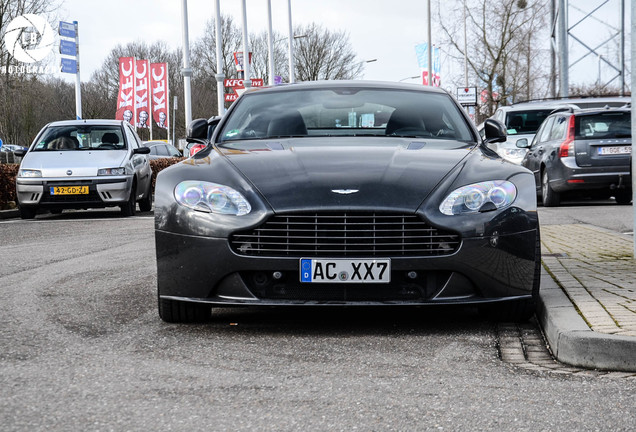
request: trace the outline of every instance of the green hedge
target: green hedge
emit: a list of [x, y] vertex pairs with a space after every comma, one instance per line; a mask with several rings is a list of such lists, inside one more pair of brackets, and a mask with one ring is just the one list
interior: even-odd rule
[[[18, 173], [19, 165], [17, 164], [0, 164], [0, 210], [14, 208], [16, 203], [15, 179]], [[185, 159], [186, 158], [163, 158], [161, 159], [151, 160], [150, 164], [153, 172], [152, 176], [153, 192], [155, 185], [157, 173], [164, 169]]]

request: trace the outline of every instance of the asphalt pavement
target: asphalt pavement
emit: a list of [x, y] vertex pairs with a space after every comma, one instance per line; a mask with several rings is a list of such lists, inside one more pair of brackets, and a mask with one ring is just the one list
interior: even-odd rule
[[[636, 372], [636, 264], [633, 254], [633, 236], [586, 224], [545, 225], [541, 227], [543, 273], [537, 315], [550, 349], [555, 358], [561, 362], [573, 366], [592, 369], [631, 372]], [[0, 210], [0, 219], [20, 217], [17, 210]]]

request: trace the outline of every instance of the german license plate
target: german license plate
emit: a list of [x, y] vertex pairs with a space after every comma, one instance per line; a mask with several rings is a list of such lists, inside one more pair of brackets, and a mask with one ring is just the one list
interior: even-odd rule
[[50, 195], [78, 195], [89, 194], [89, 186], [59, 186], [57, 187], [50, 187]]
[[300, 278], [301, 282], [315, 283], [390, 283], [390, 271], [391, 263], [390, 259], [314, 259], [302, 258], [300, 261]]
[[631, 154], [631, 146], [607, 146], [605, 147], [599, 147], [598, 150], [598, 154], [601, 155], [606, 155], [627, 154]]

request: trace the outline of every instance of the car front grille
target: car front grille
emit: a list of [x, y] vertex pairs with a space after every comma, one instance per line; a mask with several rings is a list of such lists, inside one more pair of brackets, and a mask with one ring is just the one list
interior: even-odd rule
[[384, 213], [355, 213], [319, 212], [321, 213], [274, 215], [258, 227], [233, 234], [230, 239], [231, 248], [238, 254], [249, 256], [290, 257], [389, 257], [440, 256], [454, 253], [460, 245], [460, 236], [455, 233], [438, 229], [428, 224], [415, 215]]

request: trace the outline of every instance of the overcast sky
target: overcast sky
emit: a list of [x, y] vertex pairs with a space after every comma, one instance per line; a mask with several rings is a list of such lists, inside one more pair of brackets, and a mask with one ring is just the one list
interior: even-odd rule
[[[349, 35], [351, 44], [360, 61], [374, 59], [378, 61], [365, 64], [364, 79], [413, 82], [421, 82], [421, 79], [407, 79], [421, 74], [415, 53], [415, 45], [427, 41], [427, 0], [292, 0], [292, 18], [294, 26], [316, 22], [333, 31], [346, 31]], [[182, 45], [181, 0], [65, 0], [59, 17], [64, 21], [79, 21], [80, 35], [82, 81], [87, 81], [93, 72], [101, 66], [109, 51], [117, 45], [142, 40], [151, 43], [162, 39], [175, 48]], [[214, 17], [214, 0], [188, 0], [190, 43], [201, 37], [206, 22]], [[248, 32], [257, 33], [267, 29], [267, 0], [247, 0]], [[272, 0], [273, 31], [288, 35], [288, 0]], [[456, 64], [442, 57], [442, 86], [451, 90], [448, 75], [463, 76], [463, 64]], [[241, 0], [221, 0], [221, 13], [234, 17], [236, 24], [241, 26]], [[574, 5], [588, 9], [603, 2], [597, 0], [577, 0]], [[619, 0], [610, 0], [610, 4], [605, 9], [618, 11]], [[595, 61], [588, 67], [590, 77], [598, 75]], [[457, 7], [458, 1], [442, 0], [441, 5]], [[439, 43], [433, 23], [433, 44]], [[570, 10], [570, 20], [576, 19], [577, 10]], [[70, 81], [74, 76], [61, 73]]]

